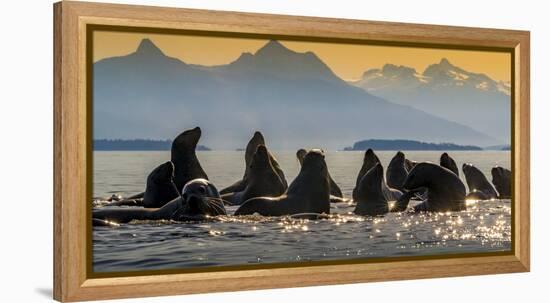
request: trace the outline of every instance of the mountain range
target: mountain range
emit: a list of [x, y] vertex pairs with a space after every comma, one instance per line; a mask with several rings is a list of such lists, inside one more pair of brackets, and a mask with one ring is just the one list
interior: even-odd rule
[[484, 74], [469, 72], [450, 63], [447, 59], [443, 58], [439, 63], [430, 65], [421, 73], [410, 67], [387, 64], [380, 69], [371, 69], [365, 72], [360, 80], [350, 82], [350, 84], [357, 86], [372, 94], [400, 104], [409, 105], [426, 112], [473, 128], [487, 134], [503, 143], [509, 143], [511, 131], [511, 111], [510, 82], [496, 81]]
[[339, 78], [329, 67], [312, 52], [300, 53], [292, 51], [277, 41], [269, 41], [254, 54], [244, 53], [236, 60], [226, 65], [212, 66], [193, 65], [165, 55], [150, 39], [143, 39], [134, 53], [124, 56], [103, 59], [93, 64], [94, 139], [131, 139], [138, 138], [171, 139], [184, 129], [200, 126], [204, 132], [200, 143], [215, 149], [233, 149], [243, 147], [256, 129], [263, 132], [271, 148], [282, 149], [293, 149], [301, 147], [319, 147], [329, 149], [339, 149], [361, 139], [406, 139], [436, 142], [451, 142], [459, 144], [492, 145], [505, 143], [474, 128], [404, 104], [395, 103]]

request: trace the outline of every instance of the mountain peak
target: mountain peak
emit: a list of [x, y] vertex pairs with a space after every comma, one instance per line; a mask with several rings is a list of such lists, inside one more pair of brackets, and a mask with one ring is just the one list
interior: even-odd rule
[[450, 66], [452, 65], [448, 60], [447, 58], [442, 58], [439, 63], [441, 65], [446, 65]]
[[160, 55], [164, 55], [164, 54], [150, 39], [146, 38], [140, 42], [140, 43], [136, 51], [136, 53], [143, 54]]
[[267, 43], [256, 52], [256, 55], [271, 55], [285, 53], [295, 53], [276, 40], [271, 40]]
[[464, 74], [469, 73], [451, 64], [447, 58], [441, 58], [440, 62], [429, 65], [424, 71], [423, 74], [425, 76], [432, 77], [437, 80], [447, 79], [445, 81], [450, 79], [454, 79], [456, 73]]
[[342, 80], [336, 76], [328, 66], [312, 52], [297, 52], [290, 49], [277, 40], [270, 40], [253, 54], [247, 53], [242, 53], [240, 57], [228, 65], [229, 68], [235, 68], [241, 71], [274, 75], [295, 79], [302, 78], [315, 78], [341, 82]]

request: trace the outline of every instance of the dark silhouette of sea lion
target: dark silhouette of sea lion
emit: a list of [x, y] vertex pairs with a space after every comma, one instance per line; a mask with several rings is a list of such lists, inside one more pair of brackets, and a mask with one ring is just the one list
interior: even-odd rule
[[[362, 177], [372, 168], [378, 163], [381, 163], [379, 159], [372, 149], [369, 148], [365, 153], [362, 166], [359, 172], [356, 180], [356, 184], [353, 190], [352, 195], [354, 201], [356, 201], [358, 197], [357, 196], [357, 190], [361, 181]], [[396, 189], [390, 188], [384, 181], [382, 185], [383, 186], [382, 190], [384, 193], [388, 200], [395, 200], [402, 196], [402, 192]]]
[[464, 185], [457, 175], [448, 169], [432, 163], [426, 162], [420, 162], [412, 169], [404, 183], [403, 188], [407, 191], [396, 203], [396, 210], [403, 210], [407, 208], [409, 200], [418, 192], [427, 190], [427, 199], [413, 208], [417, 212], [422, 211], [440, 212], [451, 211], [461, 211], [466, 209], [465, 199], [466, 197], [466, 191]]
[[[242, 179], [237, 181], [233, 184], [221, 190], [220, 193], [221, 195], [234, 192], [242, 192], [246, 188], [248, 180], [248, 176], [251, 162], [254, 155], [259, 145], [266, 145], [265, 140], [261, 132], [256, 131], [253, 136], [249, 141], [246, 147], [245, 152], [245, 171]], [[270, 152], [269, 154], [270, 160], [273, 167], [279, 176], [285, 187], [285, 189], [288, 185], [284, 173], [280, 167], [277, 161]]]
[[175, 169], [172, 162], [168, 161], [154, 169], [147, 178], [146, 189], [143, 198], [142, 206], [148, 208], [160, 208], [175, 198], [179, 196], [179, 192], [174, 182], [174, 173]]
[[498, 197], [498, 194], [493, 186], [487, 179], [485, 175], [476, 167], [472, 164], [468, 163], [464, 163], [462, 167], [463, 173], [464, 173], [469, 190], [470, 191], [467, 197], [468, 199], [486, 200], [493, 199]]
[[[329, 171], [328, 175], [330, 183], [330, 190], [331, 196], [333, 196], [337, 198], [343, 198], [343, 194], [340, 188], [332, 178]], [[304, 149], [299, 149], [296, 154], [298, 160], [301, 166], [303, 163], [304, 158], [307, 153], [308, 152]], [[331, 200], [333, 200], [333, 197], [331, 197]], [[342, 200], [340, 199], [335, 199], [338, 200]]]
[[330, 186], [327, 167], [325, 161], [323, 152], [320, 150], [311, 150], [306, 154], [300, 171], [298, 175], [290, 185], [286, 193], [276, 198], [263, 197], [255, 198], [248, 200], [236, 210], [235, 215], [250, 215], [256, 213], [265, 216], [275, 216], [290, 215], [304, 213], [324, 213], [328, 214], [330, 211]]
[[453, 158], [448, 155], [448, 153], [444, 152], [440, 157], [440, 165], [450, 170], [456, 174], [458, 177], [459, 175], [459, 171], [457, 166], [456, 163]]
[[354, 201], [357, 199], [356, 194], [356, 190], [358, 187], [362, 178], [366, 173], [368, 171], [378, 163], [380, 163], [379, 159], [372, 149], [368, 148], [370, 149], [366, 150], [363, 158], [363, 162], [359, 172], [358, 173], [356, 180], [355, 186], [352, 195], [352, 197]]
[[249, 166], [247, 177], [247, 184], [244, 190], [240, 192], [229, 193], [222, 195], [222, 199], [232, 204], [242, 204], [247, 200], [256, 197], [277, 197], [283, 194], [287, 188], [283, 183], [273, 167], [272, 163], [271, 163], [268, 150], [264, 145], [259, 145]]
[[174, 176], [174, 182], [178, 191], [181, 191], [184, 185], [191, 180], [199, 178], [208, 180], [208, 177], [202, 168], [196, 155], [196, 147], [201, 135], [201, 128], [196, 127], [185, 131], [176, 137], [172, 143], [171, 152], [171, 161], [174, 165], [175, 169]]
[[354, 213], [360, 215], [366, 215], [371, 216], [382, 215], [390, 211], [390, 207], [388, 203], [390, 201], [384, 191], [384, 182], [385, 184], [383, 168], [381, 164], [379, 162], [363, 176], [357, 189], [357, 204]]
[[183, 188], [182, 196], [171, 201], [160, 208], [105, 208], [94, 210], [92, 214], [93, 219], [93, 224], [98, 224], [103, 221], [118, 223], [127, 223], [133, 220], [172, 220], [187, 221], [204, 220], [210, 217], [226, 214], [225, 208], [218, 192], [214, 185], [205, 179], [195, 179], [188, 182]]
[[393, 157], [388, 165], [386, 176], [386, 181], [388, 186], [398, 190], [402, 190], [402, 186], [406, 178], [408, 173], [405, 166], [405, 155], [399, 150], [394, 157]]
[[511, 199], [511, 189], [512, 191], [511, 185], [512, 175], [511, 171], [505, 168], [497, 166], [492, 168], [491, 172], [492, 176], [492, 182], [498, 192], [500, 199]]
[[174, 173], [175, 169], [172, 162], [168, 161], [158, 166], [148, 175], [146, 183], [146, 189], [141, 198], [134, 198], [132, 197], [124, 199], [117, 199], [105, 206], [142, 206], [148, 208], [159, 208], [179, 196], [179, 191], [175, 185], [174, 180]]

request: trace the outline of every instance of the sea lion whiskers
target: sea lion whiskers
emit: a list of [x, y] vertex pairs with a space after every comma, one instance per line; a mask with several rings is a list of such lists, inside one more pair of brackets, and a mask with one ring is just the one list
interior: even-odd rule
[[[214, 198], [207, 198], [207, 205], [215, 210], [219, 212], [221, 212], [225, 211], [225, 208], [223, 206], [223, 201], [222, 199]], [[204, 203], [203, 205], [205, 205]]]

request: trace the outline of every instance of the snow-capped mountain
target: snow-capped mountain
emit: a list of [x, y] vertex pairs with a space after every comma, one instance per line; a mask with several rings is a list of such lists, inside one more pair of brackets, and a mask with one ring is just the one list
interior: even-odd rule
[[380, 69], [372, 69], [365, 72], [360, 80], [349, 82], [351, 84], [361, 88], [372, 94], [400, 104], [407, 105], [461, 124], [468, 125], [492, 136], [505, 143], [509, 143], [511, 126], [510, 93], [511, 89], [510, 82], [496, 81], [484, 74], [469, 72], [450, 63], [447, 59], [443, 58], [439, 63], [430, 65], [421, 73], [410, 67], [387, 64]]

